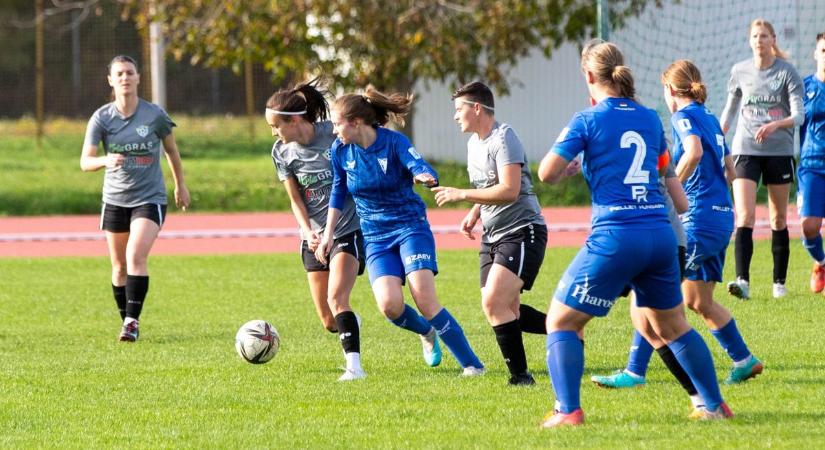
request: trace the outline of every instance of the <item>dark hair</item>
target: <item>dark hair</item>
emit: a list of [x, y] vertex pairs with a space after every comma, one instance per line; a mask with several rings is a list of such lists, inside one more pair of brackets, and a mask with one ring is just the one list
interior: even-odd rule
[[139, 68], [137, 63], [135, 59], [130, 56], [126, 55], [116, 55], [110, 62], [107, 67], [109, 73], [111, 73], [112, 66], [116, 63], [130, 63], [135, 67], [135, 71], [139, 73]]
[[494, 110], [494, 97], [490, 88], [480, 81], [473, 81], [459, 88], [452, 94], [451, 99], [454, 100], [460, 97], [466, 97], [469, 101], [481, 104], [482, 106], [486, 106], [490, 113], [492, 114]]
[[682, 59], [674, 62], [664, 71], [661, 77], [662, 83], [670, 86], [678, 95], [692, 99], [701, 104], [704, 104], [707, 98], [707, 90], [705, 85], [702, 80], [701, 73], [692, 61]]
[[313, 123], [317, 120], [326, 120], [329, 115], [329, 106], [326, 98], [330, 93], [322, 87], [322, 82], [321, 77], [317, 77], [307, 82], [302, 83], [288, 89], [280, 90], [271, 95], [266, 104], [266, 108], [277, 111], [288, 112], [294, 112], [307, 111], [301, 115], [306, 121]]
[[582, 51], [581, 64], [582, 70], [590, 72], [594, 74], [596, 82], [609, 86], [618, 92], [620, 96], [635, 100], [635, 91], [633, 75], [629, 67], [625, 66], [622, 52], [615, 44], [598, 39], [587, 42]]
[[818, 33], [816, 37], [816, 42], [818, 42], [820, 40], [825, 40], [825, 31]]
[[413, 95], [400, 93], [384, 94], [370, 84], [366, 88], [364, 94], [348, 94], [338, 98], [334, 103], [334, 107], [346, 120], [362, 119], [366, 124], [384, 126], [390, 119], [403, 127], [404, 123], [404, 117], [410, 112], [413, 99]]

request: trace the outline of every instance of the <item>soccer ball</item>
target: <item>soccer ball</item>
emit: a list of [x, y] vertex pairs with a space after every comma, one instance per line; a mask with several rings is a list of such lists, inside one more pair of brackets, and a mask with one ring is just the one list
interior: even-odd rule
[[235, 340], [235, 347], [239, 355], [245, 360], [253, 364], [262, 364], [271, 360], [278, 352], [280, 345], [280, 338], [278, 333], [274, 326], [263, 320], [252, 320], [241, 326], [236, 335]]

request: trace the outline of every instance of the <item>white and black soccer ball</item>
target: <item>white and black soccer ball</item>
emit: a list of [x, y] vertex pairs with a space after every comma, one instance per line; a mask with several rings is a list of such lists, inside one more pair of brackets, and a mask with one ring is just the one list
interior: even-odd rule
[[262, 364], [271, 360], [278, 352], [280, 345], [280, 338], [278, 333], [274, 326], [263, 320], [252, 320], [241, 326], [236, 335], [235, 340], [235, 347], [239, 355], [245, 360], [250, 363], [257, 364]]

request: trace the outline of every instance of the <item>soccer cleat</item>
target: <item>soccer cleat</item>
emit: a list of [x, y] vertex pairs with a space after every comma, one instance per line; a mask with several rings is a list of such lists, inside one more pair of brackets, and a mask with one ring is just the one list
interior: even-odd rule
[[707, 409], [705, 406], [700, 406], [695, 408], [688, 417], [692, 420], [716, 420], [733, 418], [734, 415], [731, 409], [723, 401], [717, 409], [712, 411]]
[[461, 376], [464, 377], [470, 377], [481, 376], [486, 373], [486, 369], [483, 367], [480, 368], [472, 366], [468, 366], [463, 369]]
[[646, 382], [644, 377], [639, 377], [631, 375], [624, 370], [617, 370], [614, 374], [606, 376], [601, 376], [595, 375], [591, 377], [591, 381], [598, 386], [605, 388], [612, 388], [619, 389], [623, 388], [640, 387], [644, 386]]
[[508, 384], [514, 386], [528, 386], [535, 385], [535, 380], [532, 375], [528, 372], [524, 372], [524, 373], [513, 375], [512, 374], [508, 381]]
[[366, 378], [366, 373], [360, 368], [355, 369], [345, 369], [345, 371], [338, 379], [338, 381], [350, 381], [362, 379]]
[[764, 366], [762, 362], [758, 360], [755, 356], [751, 355], [750, 358], [745, 366], [732, 368], [731, 372], [725, 380], [724, 383], [729, 385], [734, 384], [738, 384], [755, 377], [763, 372]]
[[441, 363], [442, 353], [435, 329], [431, 328], [430, 332], [425, 335], [420, 335], [422, 343], [422, 351], [425, 362], [431, 367], [436, 367]]
[[584, 424], [584, 414], [582, 409], [579, 408], [570, 413], [566, 414], [556, 410], [549, 412], [544, 418], [541, 424], [541, 428], [553, 428], [563, 426], [576, 426]]
[[737, 280], [728, 283], [727, 288], [729, 293], [734, 296], [743, 300], [749, 299], [749, 282], [741, 278], [737, 278]]
[[773, 293], [773, 298], [779, 298], [783, 297], [787, 295], [787, 290], [784, 284], [780, 283], [774, 283], [773, 286], [772, 295]]
[[812, 271], [810, 281], [810, 288], [812, 292], [817, 293], [822, 292], [825, 288], [825, 267], [815, 262]]
[[123, 324], [122, 330], [119, 336], [119, 341], [124, 342], [135, 342], [138, 338], [139, 334], [138, 321], [136, 320], [132, 320]]

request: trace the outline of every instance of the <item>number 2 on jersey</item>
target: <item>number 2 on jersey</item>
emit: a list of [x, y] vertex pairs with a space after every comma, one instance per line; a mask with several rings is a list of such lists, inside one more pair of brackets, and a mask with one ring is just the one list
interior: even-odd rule
[[628, 131], [622, 134], [620, 141], [620, 145], [623, 149], [635, 146], [635, 152], [633, 161], [623, 181], [624, 184], [645, 184], [649, 183], [649, 171], [642, 169], [646, 154], [646, 145], [641, 135], [634, 131]]

